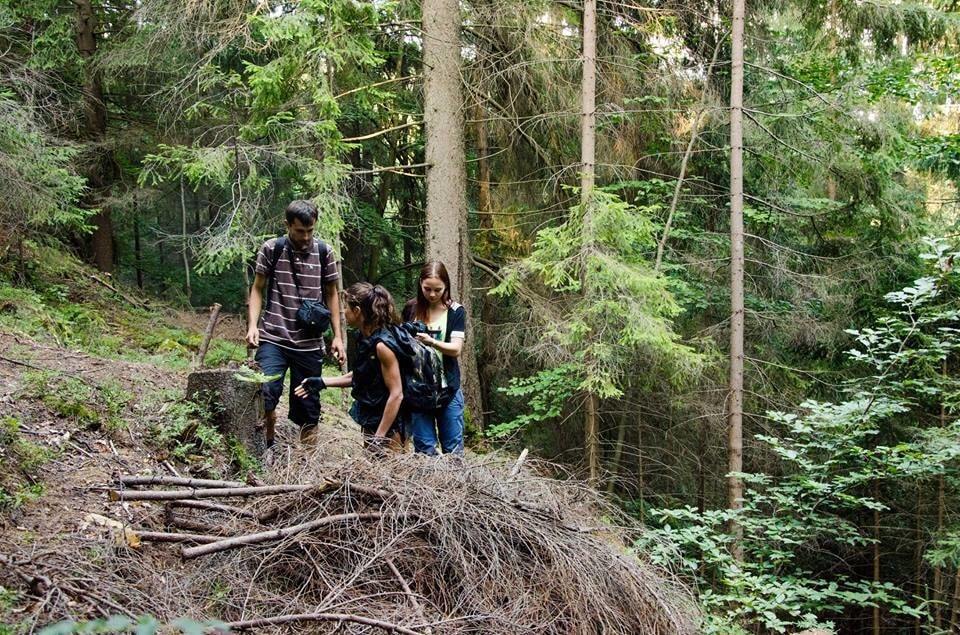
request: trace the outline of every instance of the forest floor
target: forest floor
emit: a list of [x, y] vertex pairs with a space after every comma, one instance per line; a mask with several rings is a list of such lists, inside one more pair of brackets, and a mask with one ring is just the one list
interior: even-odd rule
[[[356, 427], [345, 412], [342, 392], [325, 390], [317, 445], [305, 447], [279, 405], [278, 443], [271, 466], [264, 466], [242, 445], [214, 428], [212, 411], [185, 398], [187, 381], [208, 315], [151, 305], [104, 281], [77, 262], [50, 260], [24, 284], [0, 283], [0, 635], [29, 634], [59, 620], [103, 620], [95, 632], [124, 632], [133, 620], [156, 615], [151, 632], [178, 619], [265, 619], [309, 613], [325, 603], [354, 613], [326, 613], [327, 627], [306, 626], [309, 631], [371, 633], [385, 630], [425, 633], [609, 632], [692, 633], [696, 615], [687, 592], [669, 575], [627, 553], [639, 530], [596, 492], [578, 482], [553, 479], [549, 468], [535, 468], [495, 454], [455, 461], [412, 455], [373, 457], [362, 448]], [[231, 480], [251, 486], [285, 484], [301, 492], [237, 500], [216, 512], [176, 509], [156, 500], [113, 500], [121, 475]], [[315, 533], [284, 534], [279, 544], [256, 545], [193, 561], [178, 542], [157, 542], [146, 533], [170, 535], [192, 522], [199, 526], [201, 544], [316, 523], [336, 523]], [[224, 315], [209, 351], [207, 366], [238, 367], [246, 362], [242, 318]], [[204, 629], [193, 623], [175, 628], [200, 634]], [[304, 628], [275, 624], [270, 632]]]

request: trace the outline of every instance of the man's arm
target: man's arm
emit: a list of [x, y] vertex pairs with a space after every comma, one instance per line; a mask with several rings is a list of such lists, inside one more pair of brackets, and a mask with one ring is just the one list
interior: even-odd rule
[[331, 343], [331, 352], [341, 365], [346, 359], [341, 331], [339, 299], [339, 294], [336, 281], [323, 283], [325, 296], [325, 302], [327, 307], [331, 313], [331, 326], [333, 333], [333, 337]]
[[246, 340], [248, 344], [255, 347], [259, 345], [259, 335], [258, 324], [260, 315], [263, 305], [264, 292], [266, 288], [267, 277], [263, 274], [257, 273], [250, 290], [248, 309], [248, 328], [246, 336]]

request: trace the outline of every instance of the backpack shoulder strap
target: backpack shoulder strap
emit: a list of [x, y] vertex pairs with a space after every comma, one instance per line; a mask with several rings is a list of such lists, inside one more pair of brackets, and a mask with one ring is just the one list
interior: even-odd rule
[[269, 276], [266, 293], [267, 296], [264, 303], [264, 310], [269, 308], [271, 296], [271, 290], [275, 281], [275, 270], [280, 258], [285, 250], [287, 243], [287, 236], [279, 236], [275, 241], [271, 256], [271, 266], [269, 272]]
[[318, 255], [320, 263], [320, 299], [322, 304], [326, 307], [325, 288], [324, 290], [326, 270], [326, 255], [329, 248], [327, 244], [322, 240], [318, 238]]

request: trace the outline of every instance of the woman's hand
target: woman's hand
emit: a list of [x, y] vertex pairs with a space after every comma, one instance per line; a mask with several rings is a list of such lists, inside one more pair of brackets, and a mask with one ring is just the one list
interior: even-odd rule
[[323, 378], [318, 376], [319, 377], [310, 377], [303, 380], [300, 385], [294, 389], [294, 393], [301, 398], [305, 398], [311, 395], [314, 396], [318, 396], [320, 391], [326, 388], [326, 385]]
[[418, 341], [429, 347], [434, 348], [436, 344], [437, 340], [427, 333], [417, 333], [415, 336]]

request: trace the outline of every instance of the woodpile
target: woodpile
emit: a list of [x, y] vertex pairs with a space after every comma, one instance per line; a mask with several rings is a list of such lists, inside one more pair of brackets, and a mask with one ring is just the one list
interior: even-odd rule
[[538, 476], [527, 463], [521, 471], [494, 459], [450, 460], [404, 455], [381, 459], [366, 456], [337, 463], [317, 451], [288, 462], [269, 486], [210, 480], [123, 476], [109, 496], [118, 501], [156, 501], [134, 505], [164, 505], [164, 510], [147, 516], [155, 526], [133, 528], [141, 541], [181, 542], [177, 571], [158, 569], [150, 553], [158, 548], [117, 548], [97, 568], [105, 588], [121, 589], [125, 607], [132, 613], [150, 613], [162, 620], [187, 615], [195, 619], [219, 619], [232, 630], [368, 633], [629, 633], [672, 634], [697, 632], [698, 618], [690, 595], [668, 575], [627, 550], [639, 530], [582, 483]]

